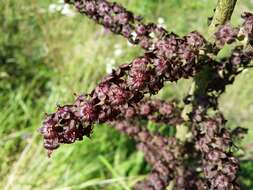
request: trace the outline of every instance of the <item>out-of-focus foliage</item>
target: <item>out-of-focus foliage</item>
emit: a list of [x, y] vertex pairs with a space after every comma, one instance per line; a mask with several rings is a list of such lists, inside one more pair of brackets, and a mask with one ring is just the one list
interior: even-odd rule
[[[78, 143], [73, 146], [64, 146], [49, 159], [43, 149], [41, 139], [36, 130], [40, 127], [44, 112], [51, 112], [54, 108], [54, 101], [63, 104], [73, 99], [73, 93], [88, 92], [100, 80], [104, 73], [109, 71], [118, 64], [130, 61], [139, 51], [131, 46], [120, 37], [115, 37], [76, 12], [70, 7], [63, 6], [62, 1], [54, 0], [8, 0], [0, 2], [0, 126], [0, 189], [9, 190], [32, 189], [53, 190], [101, 189], [101, 185], [109, 189], [127, 189], [148, 170], [141, 154], [134, 151], [134, 143], [106, 126], [97, 126], [91, 140], [87, 140]], [[215, 0], [144, 0], [140, 1], [116, 0], [136, 13], [144, 16], [146, 20], [160, 23], [176, 33], [185, 34], [193, 30], [199, 30], [205, 34], [207, 30], [207, 17], [212, 15], [212, 10], [215, 6]], [[245, 159], [241, 172], [247, 189], [253, 188], [250, 177], [253, 169], [252, 161], [253, 157], [252, 139], [253, 135], [253, 85], [253, 71], [249, 70], [240, 76], [233, 86], [228, 88], [221, 101], [222, 108], [232, 128], [239, 124], [249, 128], [249, 133], [246, 137], [243, 144], [247, 148]], [[183, 97], [189, 88], [190, 81], [180, 81], [178, 85], [170, 85], [158, 95], [164, 99], [171, 98]], [[239, 15], [244, 11], [253, 9], [253, 1], [249, 0], [239, 0], [232, 20], [235, 24], [240, 22]]]
[[13, 138], [10, 142], [7, 135], [18, 134], [32, 124], [31, 117], [35, 117], [39, 114], [39, 110], [31, 111], [33, 107], [39, 109], [38, 104], [42, 97], [47, 94], [48, 90], [47, 83], [51, 73], [44, 60], [46, 53], [42, 43], [42, 39], [38, 39], [41, 34], [41, 30], [38, 18], [33, 12], [32, 6], [27, 6], [23, 3], [18, 1], [7, 1], [4, 3], [0, 2], [0, 21], [0, 85], [1, 127], [0, 132], [1, 138], [0, 163], [0, 175], [6, 175], [9, 169], [8, 167], [16, 158], [21, 150], [23, 143], [21, 138]]

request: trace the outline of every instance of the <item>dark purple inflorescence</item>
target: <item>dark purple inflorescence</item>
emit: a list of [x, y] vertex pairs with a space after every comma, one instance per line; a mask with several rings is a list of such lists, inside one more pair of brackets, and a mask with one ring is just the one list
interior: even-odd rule
[[[135, 66], [129, 65], [124, 65], [105, 78], [88, 97], [82, 96], [78, 97], [73, 105], [59, 107], [56, 113], [47, 116], [42, 128], [41, 132], [45, 137], [46, 144], [49, 143], [47, 131], [54, 131], [52, 137], [57, 136], [56, 133], [62, 134], [66, 130], [59, 131], [62, 121], [63, 123], [61, 116], [63, 108], [71, 115], [71, 122], [64, 122], [65, 129], [69, 124], [73, 125], [73, 121], [76, 121], [75, 125], [82, 126], [89, 131], [92, 131], [90, 125], [95, 122], [102, 122], [114, 120], [123, 115], [130, 118], [137, 114], [140, 117], [146, 117], [154, 121], [165, 120], [172, 123], [173, 121], [178, 122], [180, 121], [179, 112], [174, 109], [173, 104], [159, 103], [154, 101], [152, 102], [140, 103], [136, 108], [136, 104], [142, 99], [144, 94], [148, 92], [153, 93], [154, 88], [149, 87], [150, 83], [145, 85], [145, 89], [140, 89], [137, 91], [131, 90], [127, 79], [121, 79], [129, 68], [133, 67], [133, 71], [137, 67], [140, 69], [145, 68], [146, 63], [138, 57], [133, 64]], [[241, 72], [240, 68], [247, 66], [252, 59], [253, 55], [249, 52], [243, 53], [240, 49], [236, 49], [231, 57], [214, 66], [215, 71], [212, 80], [208, 83], [207, 92], [223, 92], [227, 84], [231, 84], [233, 82], [235, 75]], [[67, 142], [67, 140], [57, 140], [57, 144], [56, 149], [60, 143], [69, 143], [73, 141]], [[53, 146], [47, 149], [51, 150]], [[158, 85], [161, 81], [157, 81]], [[77, 136], [77, 140], [81, 137]], [[160, 114], [153, 114], [151, 113], [159, 113]], [[214, 95], [210, 93], [209, 96]], [[161, 87], [156, 90], [157, 92]], [[147, 58], [141, 58], [147, 60]], [[172, 111], [173, 109], [173, 113], [169, 113]]]
[[76, 115], [74, 111], [74, 106], [69, 106], [68, 105], [61, 107], [59, 105], [57, 112], [53, 114], [47, 115], [45, 117], [45, 121], [44, 119], [43, 126], [39, 130], [42, 135], [43, 133], [44, 139], [44, 146], [48, 151], [49, 157], [53, 150], [58, 148], [61, 143], [67, 143], [65, 144], [73, 143], [77, 140], [82, 140], [84, 135], [88, 136], [89, 138], [91, 131], [91, 126], [88, 126], [84, 127], [83, 124], [80, 119]]
[[203, 167], [205, 176], [208, 181], [208, 185], [209, 189], [226, 190], [235, 190], [240, 189], [237, 180], [237, 175], [239, 168], [239, 162], [236, 158], [232, 156], [231, 148], [233, 144], [230, 132], [224, 127], [226, 121], [221, 114], [217, 114], [214, 118], [205, 118], [200, 122], [194, 124], [194, 131], [193, 133], [196, 139], [196, 149], [200, 151], [202, 156]]
[[139, 190], [145, 189], [156, 190], [161, 190], [165, 189], [174, 180], [174, 190], [185, 190], [186, 187], [195, 190], [204, 190], [206, 186], [203, 180], [198, 175], [195, 169], [186, 169], [184, 165], [184, 156], [186, 152], [190, 153], [190, 149], [188, 149], [175, 138], [173, 137], [166, 137], [148, 132], [145, 127], [141, 127], [128, 121], [123, 121], [121, 122], [116, 122], [116, 125], [113, 126], [122, 133], [127, 135], [133, 138], [138, 142], [137, 146], [138, 150], [142, 151], [144, 155], [145, 160], [150, 164], [151, 168], [151, 173], [143, 180], [139, 182], [135, 185], [134, 189]]
[[241, 41], [241, 40], [246, 38], [246, 43], [248, 43], [251, 45], [253, 45], [253, 14], [248, 12], [244, 12], [246, 13], [243, 13], [242, 18], [244, 20], [243, 24], [239, 27], [232, 27], [231, 24], [227, 23], [224, 25], [219, 27], [218, 31], [214, 33], [217, 43], [217, 45], [221, 47], [225, 45], [226, 43], [229, 44], [230, 44], [236, 41], [237, 40]]
[[243, 68], [247, 68], [253, 58], [253, 52], [247, 51], [243, 51], [242, 47], [236, 47], [232, 52], [231, 56], [223, 59], [212, 66], [209, 70], [212, 74], [206, 83], [206, 87], [200, 97], [196, 97], [193, 103], [193, 112], [191, 113], [192, 127], [192, 132], [195, 139], [196, 149], [201, 152], [204, 173], [207, 179], [207, 183], [208, 189], [223, 190], [221, 189], [228, 190], [240, 189], [237, 180], [237, 175], [239, 168], [239, 163], [237, 159], [232, 156], [231, 148], [233, 144], [232, 141], [232, 134], [224, 127], [225, 121], [221, 113], [212, 118], [208, 117], [207, 110], [211, 108], [217, 109], [219, 96], [225, 91], [226, 86], [233, 83], [236, 76], [243, 71]]
[[181, 163], [182, 154], [182, 150], [180, 143], [173, 137], [168, 138], [157, 134], [153, 134], [148, 131], [145, 127], [139, 127], [135, 122], [123, 120], [125, 121], [121, 121], [113, 122], [111, 125], [122, 133], [127, 135], [139, 142], [137, 146], [139, 150], [143, 152], [145, 158], [151, 166], [152, 168], [151, 174], [147, 176], [144, 180], [139, 182], [135, 185], [134, 189], [139, 190], [145, 189], [156, 190], [161, 190], [165, 189], [174, 178], [179, 175], [178, 171], [176, 168], [180, 167]]
[[133, 106], [126, 105], [126, 107], [122, 107], [121, 110], [121, 115], [122, 119], [145, 119], [158, 123], [164, 123], [174, 125], [179, 124], [183, 122], [183, 120], [181, 117], [181, 109], [177, 107], [176, 102], [169, 102], [157, 100], [141, 100], [137, 105]]
[[[137, 148], [143, 152], [145, 159], [151, 167], [151, 172], [144, 180], [140, 181], [134, 186], [134, 190], [164, 190], [170, 183], [174, 183], [173, 190], [205, 190], [209, 189], [216, 190], [240, 190], [237, 180], [237, 175], [239, 168], [239, 162], [232, 154], [231, 149], [233, 145], [232, 137], [236, 134], [240, 134], [241, 128], [232, 132], [224, 127], [226, 122], [222, 114], [210, 117], [208, 110], [212, 108], [216, 113], [218, 109], [218, 99], [225, 90], [226, 86], [233, 83], [236, 76], [249, 66], [253, 59], [253, 51], [245, 47], [249, 44], [253, 45], [253, 13], [243, 13], [244, 23], [239, 27], [233, 27], [228, 23], [219, 27], [214, 35], [216, 40], [215, 44], [207, 42], [202, 35], [195, 31], [183, 37], [170, 33], [163, 28], [153, 23], [144, 24], [141, 17], [135, 15], [117, 3], [112, 3], [105, 0], [66, 0], [66, 3], [74, 4], [79, 12], [86, 15], [97, 23], [102, 25], [114, 33], [122, 35], [131, 43], [140, 45], [145, 51], [144, 55], [136, 58], [128, 64], [121, 65], [110, 74], [104, 77], [100, 83], [96, 86], [90, 94], [77, 96], [73, 104], [58, 106], [55, 113], [47, 114], [42, 126], [39, 130], [44, 138], [44, 146], [48, 151], [49, 155], [63, 143], [68, 144], [73, 143], [77, 140], [82, 140], [84, 136], [90, 137], [93, 125], [97, 123], [107, 123], [120, 132], [129, 136], [137, 142]], [[164, 87], [166, 81], [173, 82], [182, 78], [186, 79], [204, 73], [208, 73], [208, 77], [200, 78], [195, 94], [191, 94], [192, 98], [188, 103], [192, 103], [192, 110], [189, 116], [189, 120], [181, 118], [182, 110], [175, 101], [169, 102], [144, 98], [146, 94], [154, 95]], [[183, 124], [191, 128], [192, 138], [186, 142], [182, 142], [174, 137], [166, 137], [158, 133], [154, 134], [144, 127], [140, 127], [142, 120], [150, 120], [157, 123], [169, 124], [174, 126]], [[226, 44], [230, 44], [242, 40], [244, 44], [235, 47], [230, 56], [219, 60], [216, 56], [220, 48]], [[197, 92], [200, 84], [206, 84], [200, 87], [202, 91]], [[202, 165], [197, 161], [201, 157]], [[207, 179], [203, 179], [202, 172]]]
[[[158, 123], [177, 124], [182, 123], [181, 113], [180, 109], [176, 107], [175, 102], [167, 102], [156, 100], [143, 100], [135, 105], [129, 106], [128, 104], [124, 104], [124, 106], [120, 107], [118, 111], [114, 113], [106, 107], [102, 107], [102, 109], [96, 106], [93, 106], [92, 102], [88, 101], [85, 96], [79, 96], [73, 105], [59, 106], [57, 110], [54, 114], [46, 115], [43, 125], [40, 129], [40, 133], [42, 133], [44, 137], [44, 147], [51, 153], [53, 150], [58, 148], [61, 143], [73, 143], [77, 140], [82, 140], [84, 135], [88, 137], [92, 134], [92, 128], [91, 124], [96, 120], [103, 122], [106, 118], [106, 121], [112, 121], [117, 114], [117, 119], [146, 119], [151, 120]], [[99, 91], [101, 98], [103, 99], [102, 91]], [[113, 99], [114, 103], [117, 100]], [[118, 93], [117, 96], [121, 96]]]
[[[196, 97], [193, 103], [193, 112], [190, 114], [192, 122], [192, 131], [195, 141], [196, 149], [201, 152], [204, 173], [207, 179], [207, 183], [208, 189], [229, 190], [240, 189], [237, 180], [237, 175], [239, 168], [239, 161], [234, 157], [232, 155], [231, 149], [233, 145], [232, 140], [232, 134], [224, 126], [226, 121], [221, 113], [212, 118], [208, 117], [207, 110], [211, 108], [217, 109], [219, 96], [225, 91], [226, 86], [233, 83], [236, 76], [243, 71], [244, 68], [247, 68], [253, 58], [253, 52], [249, 51], [243, 51], [242, 47], [238, 46], [232, 52], [231, 56], [223, 59], [212, 66], [209, 70], [212, 74], [206, 83], [206, 88], [203, 88], [204, 92], [200, 97]], [[240, 134], [238, 130], [238, 135]]]
[[226, 44], [226, 43], [229, 44], [233, 42], [237, 39], [237, 37], [239, 30], [238, 28], [234, 28], [228, 23], [224, 25], [219, 27], [218, 31], [215, 34], [215, 36], [218, 42], [218, 45], [222, 47], [222, 46]]
[[247, 37], [250, 44], [253, 45], [253, 14], [248, 12], [245, 12], [242, 16], [242, 17], [244, 20], [244, 22], [242, 26], [242, 34], [246, 37]]
[[[120, 115], [122, 108], [134, 106], [143, 98], [145, 94], [156, 94], [164, 85], [164, 81], [176, 81], [181, 78], [188, 78], [194, 75], [198, 69], [198, 61], [201, 61], [203, 55], [200, 55], [199, 44], [204, 45], [200, 42], [201, 36], [194, 32], [188, 35], [184, 38], [179, 38], [173, 35], [167, 38], [166, 41], [159, 41], [155, 50], [135, 59], [132, 63], [122, 65], [104, 78], [90, 94], [85, 96], [82, 95], [77, 98], [72, 106], [72, 110], [77, 119], [85, 126], [98, 122], [104, 122], [114, 120]], [[51, 124], [44, 124], [44, 128], [53, 128]], [[57, 127], [60, 120], [57, 120]], [[59, 110], [55, 114], [57, 115]]]

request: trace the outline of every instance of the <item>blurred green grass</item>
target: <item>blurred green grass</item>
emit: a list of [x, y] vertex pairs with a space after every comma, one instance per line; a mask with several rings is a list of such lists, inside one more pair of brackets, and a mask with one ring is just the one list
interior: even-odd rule
[[[52, 158], [48, 159], [42, 145], [42, 140], [36, 129], [40, 126], [45, 112], [50, 112], [54, 111], [56, 103], [63, 104], [73, 100], [73, 94], [89, 92], [108, 70], [118, 64], [130, 61], [133, 57], [142, 53], [139, 48], [130, 46], [124, 39], [104, 31], [101, 26], [97, 26], [93, 22], [78, 14], [72, 17], [64, 15], [59, 11], [51, 12], [52, 4], [60, 5], [59, 1], [39, 0], [7, 0], [0, 2], [0, 113], [0, 189], [9, 190], [52, 190], [101, 189], [128, 189], [149, 170], [143, 159], [142, 154], [135, 151], [135, 143], [107, 126], [102, 125], [96, 127], [91, 140], [87, 139], [70, 146], [63, 146], [53, 154]], [[182, 35], [193, 30], [197, 30], [207, 34], [207, 17], [211, 16], [216, 1], [210, 0], [144, 0], [140, 1], [128, 0], [116, 0], [131, 10], [145, 17], [146, 21], [158, 22], [163, 20], [168, 30], [178, 33]], [[248, 127], [249, 133], [241, 144], [247, 148], [245, 153], [248, 160], [243, 166], [241, 172], [246, 185], [246, 189], [253, 189], [252, 183], [253, 135], [253, 70], [248, 70], [240, 75], [233, 86], [228, 87], [220, 102], [222, 110], [229, 121], [228, 126], [233, 127], [238, 125]], [[157, 95], [164, 99], [181, 98], [186, 94], [189, 87], [190, 81], [182, 80], [175, 84], [168, 85]], [[253, 9], [253, 2], [248, 0], [239, 1], [232, 19], [235, 24], [240, 23], [239, 15], [244, 11]]]

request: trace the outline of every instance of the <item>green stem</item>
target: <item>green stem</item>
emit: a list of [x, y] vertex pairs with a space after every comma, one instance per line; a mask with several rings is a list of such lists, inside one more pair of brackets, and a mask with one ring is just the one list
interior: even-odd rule
[[219, 25], [223, 25], [228, 21], [230, 20], [236, 4], [237, 0], [218, 0], [218, 1], [214, 14], [212, 21], [209, 27], [209, 34], [212, 35], [216, 30], [216, 29]]
[[[231, 19], [232, 14], [234, 10], [237, 0], [218, 0], [218, 1], [214, 14], [212, 21], [209, 27], [209, 35], [211, 39], [209, 40], [212, 40], [214, 32], [217, 31], [217, 27], [224, 24]], [[201, 95], [205, 95], [206, 91], [206, 87], [209, 80], [210, 80], [211, 74], [208, 68], [206, 68], [195, 77], [195, 93], [194, 91], [195, 96]]]
[[[212, 39], [213, 34], [217, 29], [218, 26], [224, 24], [231, 19], [232, 14], [237, 0], [218, 0], [218, 3], [211, 23], [209, 27], [209, 34]], [[211, 77], [212, 73], [210, 72], [210, 68], [207, 66], [195, 77], [189, 93], [190, 96], [191, 94], [194, 98], [192, 107], [198, 105], [198, 102], [196, 101], [196, 97], [201, 96], [206, 96], [206, 88], [209, 81]], [[178, 125], [177, 128], [177, 132], [176, 136], [180, 138], [180, 140], [184, 141], [185, 140], [189, 137], [188, 129], [187, 129], [182, 125]], [[190, 111], [191, 110], [191, 106], [190, 106], [185, 105], [184, 109], [182, 112], [182, 116], [185, 120], [189, 120], [187, 115]]]

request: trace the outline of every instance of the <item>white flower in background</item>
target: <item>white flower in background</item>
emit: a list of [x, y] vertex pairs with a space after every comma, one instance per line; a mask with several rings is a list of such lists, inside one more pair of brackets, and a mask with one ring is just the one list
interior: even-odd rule
[[164, 18], [160, 17], [158, 19], [158, 24], [164, 24], [165, 20], [164, 22]]
[[75, 16], [75, 12], [71, 9], [70, 10], [70, 6], [68, 4], [64, 4], [62, 10], [61, 9], [61, 14], [67, 16], [71, 17]]
[[118, 56], [122, 55], [123, 51], [122, 49], [116, 49], [114, 52], [115, 57], [116, 56]]
[[71, 17], [75, 16], [75, 12], [71, 9], [69, 5], [64, 3], [64, 0], [60, 0], [56, 3], [53, 3], [49, 5], [48, 10], [51, 14], [52, 13], [60, 12], [62, 15]]
[[60, 12], [63, 8], [63, 4], [58, 4], [56, 7], [56, 11]]
[[166, 28], [165, 22], [164, 18], [160, 17], [159, 17], [157, 21], [158, 22], [158, 26], [165, 28]]
[[52, 3], [54, 4], [50, 4], [48, 8], [48, 11], [51, 13], [55, 13], [57, 9], [57, 6], [59, 5]]
[[113, 59], [111, 59], [107, 58], [106, 61], [106, 72], [107, 74], [111, 73], [113, 69], [115, 64], [115, 60]]
[[114, 47], [115, 51], [114, 49], [114, 54], [115, 56], [119, 56], [122, 55], [123, 51], [120, 44], [115, 44]]
[[115, 56], [119, 56], [122, 55], [123, 51], [121, 45], [122, 44], [115, 44], [114, 47], [114, 54]]

